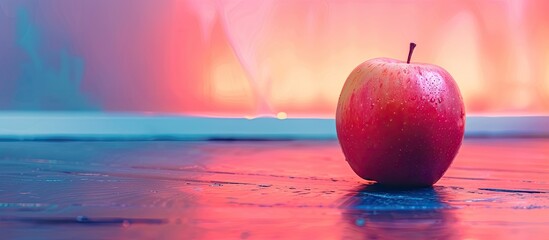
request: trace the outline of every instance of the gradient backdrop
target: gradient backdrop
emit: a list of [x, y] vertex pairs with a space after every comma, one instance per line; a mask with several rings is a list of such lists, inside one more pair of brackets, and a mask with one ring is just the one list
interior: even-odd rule
[[0, 0], [0, 110], [137, 112], [221, 116], [245, 116], [274, 115], [279, 112], [287, 112], [289, 117], [333, 117], [340, 89], [351, 70], [364, 60], [380, 56], [405, 59], [410, 40], [418, 43], [414, 56], [415, 61], [433, 63], [445, 67], [460, 85], [469, 115], [549, 115], [549, 1], [535, 0], [480, 1], [476, 0], [373, 1], [334, 1], [246, 0], [240, 1], [172, 0]]

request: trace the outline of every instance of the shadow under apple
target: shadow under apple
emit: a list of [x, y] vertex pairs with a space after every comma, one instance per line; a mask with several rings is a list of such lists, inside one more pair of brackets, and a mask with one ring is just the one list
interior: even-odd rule
[[457, 220], [452, 211], [452, 206], [445, 201], [447, 191], [442, 187], [434, 187], [415, 189], [406, 189], [388, 188], [375, 184], [360, 186], [341, 200], [341, 206], [344, 222], [348, 224], [346, 234], [352, 235], [344, 237], [376, 239], [450, 239], [459, 237], [455, 227]]

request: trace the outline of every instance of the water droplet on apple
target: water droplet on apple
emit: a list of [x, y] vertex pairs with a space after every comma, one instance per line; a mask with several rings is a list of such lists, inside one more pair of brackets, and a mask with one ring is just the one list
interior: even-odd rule
[[443, 99], [444, 98], [440, 97], [436, 100], [438, 100], [438, 103], [442, 103]]
[[372, 103], [370, 105], [370, 109], [373, 109], [375, 105], [376, 104]]

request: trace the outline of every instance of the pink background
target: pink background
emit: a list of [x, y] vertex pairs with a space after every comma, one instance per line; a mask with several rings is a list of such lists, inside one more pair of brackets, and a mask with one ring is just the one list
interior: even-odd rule
[[0, 8], [0, 110], [50, 111], [54, 110], [165, 113], [216, 116], [244, 116], [273, 115], [285, 111], [289, 117], [333, 117], [339, 93], [347, 76], [356, 65], [370, 58], [383, 57], [405, 59], [409, 42], [414, 40], [418, 44], [412, 61], [431, 63], [442, 66], [452, 74], [459, 84], [469, 115], [548, 115], [549, 108], [549, 2], [540, 0], [494, 1], [453, 0], [395, 1], [293, 1], [245, 0], [241, 1], [171, 0], [47, 0], [39, 1], [17, 0], [1, 0]]

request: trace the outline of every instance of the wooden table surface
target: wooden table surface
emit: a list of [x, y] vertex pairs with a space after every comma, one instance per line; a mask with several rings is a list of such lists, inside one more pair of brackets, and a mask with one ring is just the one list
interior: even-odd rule
[[344, 160], [337, 141], [300, 141], [116, 142], [0, 142], [0, 226], [2, 239], [249, 239], [292, 238], [329, 239], [549, 239], [549, 139], [466, 139], [450, 170], [433, 188], [410, 190], [395, 190], [383, 189], [357, 177]]

